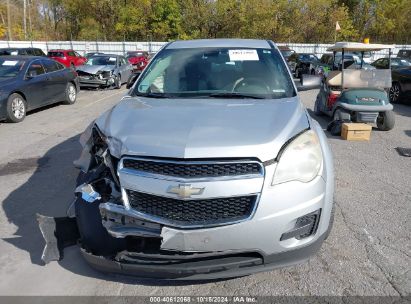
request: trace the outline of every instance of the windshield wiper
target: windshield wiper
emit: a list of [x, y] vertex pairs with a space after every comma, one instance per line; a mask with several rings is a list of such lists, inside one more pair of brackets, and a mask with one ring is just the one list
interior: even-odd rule
[[265, 97], [251, 94], [238, 93], [232, 92], [228, 92], [224, 93], [213, 93], [208, 95], [209, 97], [218, 98], [243, 98], [260, 99], [265, 99]]
[[151, 98], [170, 98], [170, 96], [163, 93], [154, 93], [150, 92], [152, 93], [139, 93], [135, 94], [135, 96]]

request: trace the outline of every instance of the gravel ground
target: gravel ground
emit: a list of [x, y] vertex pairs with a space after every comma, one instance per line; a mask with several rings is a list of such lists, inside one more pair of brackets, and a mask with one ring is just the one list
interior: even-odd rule
[[[80, 153], [79, 135], [93, 119], [116, 103], [127, 90], [123, 89], [106, 91], [82, 91], [76, 104], [72, 106], [57, 105], [30, 114], [23, 123], [17, 124], [0, 123], [0, 199], [2, 206], [0, 213], [0, 275], [0, 295], [227, 295], [231, 296], [246, 295], [256, 296], [269, 295], [349, 295], [388, 296], [411, 295], [411, 262], [410, 219], [411, 189], [410, 185], [411, 159], [397, 154], [396, 147], [411, 147], [411, 106], [395, 105], [397, 123], [395, 129], [389, 132], [372, 131], [371, 142], [350, 142], [328, 135], [335, 159], [336, 183], [335, 201], [337, 206], [333, 231], [318, 254], [305, 264], [240, 278], [209, 283], [183, 284], [169, 284], [153, 281], [142, 281], [128, 277], [108, 275], [94, 271], [85, 263], [76, 247], [67, 248], [63, 261], [43, 265], [40, 259], [43, 246], [43, 241], [35, 219], [36, 213], [54, 216], [64, 216], [66, 209], [73, 197], [74, 182], [77, 172], [71, 163]], [[300, 93], [301, 97], [308, 110], [312, 109], [317, 90]], [[325, 129], [327, 122], [326, 118], [314, 116]]]

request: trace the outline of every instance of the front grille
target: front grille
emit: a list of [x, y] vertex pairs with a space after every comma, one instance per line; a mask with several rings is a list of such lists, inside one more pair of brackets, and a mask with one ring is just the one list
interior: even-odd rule
[[181, 200], [153, 195], [130, 190], [126, 190], [130, 206], [135, 210], [146, 215], [153, 217], [164, 223], [173, 224], [184, 226], [210, 226], [218, 224], [233, 222], [246, 219], [252, 214], [257, 197], [256, 195], [252, 195], [236, 197], [190, 200]]
[[232, 176], [249, 175], [262, 174], [262, 166], [257, 162], [217, 162], [213, 163], [197, 162], [178, 162], [156, 161], [137, 159], [127, 159], [129, 158], [123, 160], [123, 167], [129, 169], [155, 174], [187, 178], [210, 177]]

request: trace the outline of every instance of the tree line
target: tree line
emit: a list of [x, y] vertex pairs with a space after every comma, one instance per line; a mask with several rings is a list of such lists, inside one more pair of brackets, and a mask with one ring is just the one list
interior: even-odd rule
[[[329, 43], [338, 40], [360, 41], [368, 36], [372, 42], [391, 43], [411, 43], [411, 0], [406, 0], [0, 0], [0, 39], [21, 40], [80, 40], [113, 41], [166, 41], [178, 39], [213, 38], [227, 37], [272, 39], [277, 42], [296, 43]], [[340, 32], [335, 31], [337, 20], [341, 28]]]

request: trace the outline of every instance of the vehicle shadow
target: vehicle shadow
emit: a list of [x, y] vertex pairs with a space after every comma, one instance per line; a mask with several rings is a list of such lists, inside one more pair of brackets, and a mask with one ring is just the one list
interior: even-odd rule
[[80, 145], [77, 140], [79, 136], [75, 136], [52, 148], [43, 156], [39, 158], [19, 159], [0, 168], [0, 176], [13, 178], [14, 175], [34, 170], [29, 179], [22, 185], [7, 196], [3, 203], [3, 208], [9, 223], [14, 224], [18, 229], [11, 238], [2, 238], [6, 241], [23, 250], [27, 251], [30, 255], [31, 263], [39, 265], [43, 265], [41, 258], [44, 242], [37, 223], [36, 216], [37, 213], [50, 216], [64, 216], [67, 208], [73, 199], [73, 189], [77, 171], [73, 166], [72, 162], [80, 152]]
[[[0, 177], [12, 178], [18, 174], [35, 170], [26, 182], [7, 196], [3, 202], [3, 209], [9, 223], [17, 228], [16, 232], [11, 236], [1, 238], [21, 250], [25, 251], [29, 254], [32, 264], [44, 265], [41, 257], [45, 242], [37, 224], [36, 214], [55, 217], [65, 217], [67, 209], [74, 198], [75, 181], [79, 171], [73, 165], [73, 161], [80, 155], [81, 149], [79, 142], [79, 136], [77, 135], [66, 140], [47, 151], [44, 156], [38, 158], [20, 159], [0, 167]], [[143, 280], [123, 275], [105, 274], [92, 269], [84, 260], [77, 245], [64, 249], [64, 258], [57, 263], [66, 270], [79, 275], [111, 281], [152, 286], [173, 286], [201, 284], [205, 281], [177, 281]], [[45, 267], [43, 271], [50, 271]]]
[[315, 114], [314, 111], [308, 108], [307, 107], [307, 111], [311, 117], [319, 123], [324, 132], [327, 137], [327, 138], [340, 139], [342, 138], [339, 136], [333, 136], [328, 130], [327, 132], [327, 127], [330, 122], [331, 121], [329, 117], [325, 115], [321, 115], [321, 116]]
[[411, 106], [406, 104], [393, 104], [394, 108], [394, 112], [398, 115], [409, 117], [411, 117]]

